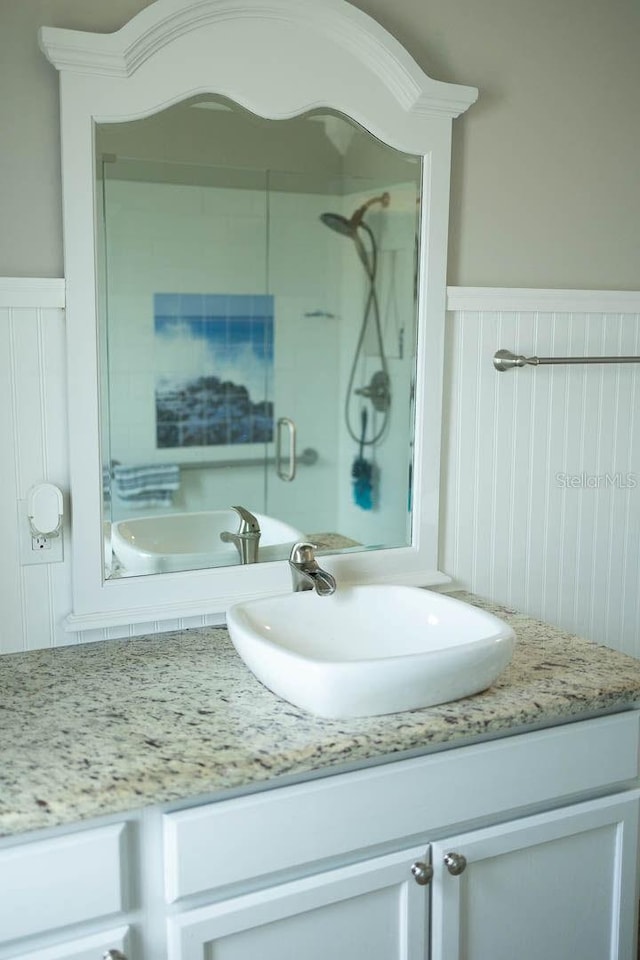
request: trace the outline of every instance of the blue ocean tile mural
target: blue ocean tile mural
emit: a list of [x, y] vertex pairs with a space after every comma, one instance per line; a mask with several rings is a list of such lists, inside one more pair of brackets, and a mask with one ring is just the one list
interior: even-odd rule
[[158, 448], [171, 448], [268, 442], [273, 440], [273, 340], [274, 308], [272, 295], [194, 294], [156, 293], [154, 297], [156, 435]]

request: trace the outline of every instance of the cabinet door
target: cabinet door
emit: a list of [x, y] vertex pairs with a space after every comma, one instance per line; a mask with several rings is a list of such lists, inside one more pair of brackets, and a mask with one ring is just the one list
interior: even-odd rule
[[128, 948], [128, 928], [120, 928], [98, 934], [77, 939], [61, 944], [35, 950], [25, 951], [16, 946], [16, 954], [11, 954], [12, 960], [101, 960], [109, 950], [119, 950], [132, 960], [133, 957]]
[[[569, 960], [631, 960], [633, 955], [636, 894], [636, 874], [639, 790], [457, 836], [431, 845], [434, 868], [432, 910], [433, 960]], [[444, 860], [450, 853], [466, 858], [466, 866], [457, 876], [449, 872]]]
[[418, 884], [411, 874], [413, 862], [426, 860], [425, 848], [421, 847], [329, 871], [174, 916], [168, 922], [169, 960], [328, 960], [425, 960], [429, 886]]

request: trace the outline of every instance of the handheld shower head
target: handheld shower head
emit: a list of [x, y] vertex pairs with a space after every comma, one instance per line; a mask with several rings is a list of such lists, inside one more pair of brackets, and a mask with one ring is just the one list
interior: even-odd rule
[[[359, 207], [349, 219], [338, 213], [327, 212], [320, 215], [322, 223], [338, 234], [351, 239], [368, 278], [368, 293], [351, 366], [345, 400], [345, 421], [347, 430], [352, 439], [360, 444], [360, 460], [362, 460], [362, 450], [365, 445], [373, 448], [381, 439], [388, 427], [391, 402], [391, 391], [376, 286], [377, 258], [377, 243], [374, 233], [364, 219], [366, 213], [372, 205], [378, 203], [385, 207], [391, 202], [388, 191], [380, 195], [372, 197]], [[381, 368], [366, 385], [354, 390], [357, 366], [363, 355], [363, 346], [370, 318], [373, 317], [375, 335], [377, 339]], [[364, 436], [365, 430], [359, 437], [352, 424], [352, 401], [355, 393], [371, 401], [375, 410], [382, 413], [382, 424], [367, 441]], [[368, 237], [369, 251], [363, 241], [363, 235]]]
[[350, 220], [339, 214], [328, 212], [320, 215], [320, 221], [331, 229], [341, 235], [353, 238], [355, 229]]

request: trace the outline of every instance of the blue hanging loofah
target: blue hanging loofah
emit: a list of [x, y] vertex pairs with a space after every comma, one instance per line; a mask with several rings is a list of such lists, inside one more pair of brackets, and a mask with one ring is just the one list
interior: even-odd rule
[[364, 510], [371, 510], [373, 506], [374, 469], [372, 464], [363, 457], [368, 415], [365, 407], [361, 414], [361, 434], [359, 454], [352, 465], [353, 495], [355, 504]]

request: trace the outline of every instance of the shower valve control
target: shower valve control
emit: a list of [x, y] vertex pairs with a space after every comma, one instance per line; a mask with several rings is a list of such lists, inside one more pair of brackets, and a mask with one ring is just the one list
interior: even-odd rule
[[362, 396], [370, 400], [373, 406], [376, 411], [383, 412], [389, 409], [391, 399], [389, 377], [387, 373], [381, 370], [374, 373], [368, 385], [354, 390], [355, 394]]

